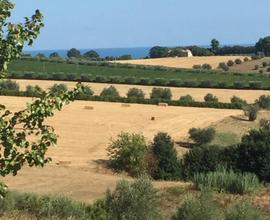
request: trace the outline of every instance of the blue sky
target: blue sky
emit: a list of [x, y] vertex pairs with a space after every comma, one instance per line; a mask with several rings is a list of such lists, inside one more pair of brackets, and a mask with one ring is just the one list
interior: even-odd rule
[[168, 46], [197, 44], [202, 45], [208, 44], [213, 37], [219, 39], [222, 44], [254, 43], [261, 37], [270, 35], [269, 23], [270, 19], [269, 14], [270, 0], [154, 0], [46, 0], [13, 0], [16, 5], [12, 20], [17, 21], [21, 21], [23, 17], [32, 15], [34, 10], [38, 8], [42, 11], [45, 17], [45, 26], [39, 38], [35, 43], [33, 49], [39, 50], [44, 49], [64, 49], [73, 47], [80, 48], [107, 48], [130, 47], [138, 47], [159, 45]]

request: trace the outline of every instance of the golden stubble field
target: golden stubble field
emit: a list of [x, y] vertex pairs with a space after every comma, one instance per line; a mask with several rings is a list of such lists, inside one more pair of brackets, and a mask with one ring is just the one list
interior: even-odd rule
[[223, 62], [227, 62], [230, 60], [240, 59], [242, 60], [246, 57], [244, 56], [205, 56], [197, 57], [199, 56], [196, 56], [192, 57], [186, 57], [166, 58], [142, 59], [128, 60], [114, 61], [118, 63], [130, 64], [143, 65], [162, 66], [178, 68], [193, 68], [194, 65], [201, 65], [206, 63], [212, 65], [213, 69], [217, 69], [219, 65], [219, 63]]
[[[58, 147], [50, 149], [49, 154], [53, 159], [52, 163], [43, 169], [31, 168], [26, 168], [16, 177], [7, 177], [3, 180], [9, 185], [12, 190], [50, 194], [64, 194], [83, 201], [91, 201], [103, 196], [107, 189], [114, 187], [116, 182], [125, 176], [113, 173], [104, 167], [102, 161], [108, 159], [106, 149], [111, 138], [117, 136], [121, 131], [143, 133], [150, 141], [157, 132], [162, 131], [167, 132], [176, 140], [180, 140], [186, 136], [188, 131], [192, 127], [205, 127], [224, 119], [225, 117], [238, 115], [243, 113], [239, 110], [202, 109], [198, 108], [172, 107], [163, 107], [133, 104], [129, 107], [124, 107], [119, 103], [90, 102], [82, 101], [76, 101], [64, 108], [62, 112], [57, 112], [54, 118], [50, 118], [47, 123], [55, 127], [56, 131], [59, 136]], [[13, 111], [23, 109], [26, 103], [31, 101], [31, 98], [13, 97], [0, 97], [0, 103], [5, 105]], [[185, 184], [180, 182], [155, 182], [155, 187], [163, 187]], [[69, 162], [69, 165], [56, 165], [60, 161]], [[85, 106], [92, 106], [92, 110], [85, 109]], [[151, 121], [153, 115], [157, 120]]]
[[[246, 90], [224, 89], [220, 89], [198, 88], [182, 88], [170, 87], [172, 92], [173, 96], [172, 98], [176, 100], [183, 96], [188, 94], [192, 96], [196, 101], [203, 101], [204, 97], [207, 93], [211, 93], [219, 98], [219, 101], [224, 102], [230, 102], [231, 97], [238, 96], [246, 100], [250, 103], [253, 103], [259, 96], [264, 95], [270, 95], [270, 90]], [[61, 83], [66, 84], [69, 88], [73, 88], [76, 83], [74, 82], [61, 81], [39, 80], [15, 80], [20, 86], [20, 90], [25, 90], [27, 85], [39, 85], [42, 89], [46, 90], [56, 83]], [[121, 96], [126, 96], [129, 89], [134, 87], [142, 89], [146, 95], [146, 97], [149, 97], [153, 86], [128, 85], [118, 84], [114, 84], [119, 92]], [[99, 95], [104, 88], [108, 87], [113, 84], [99, 83], [84, 83], [90, 86], [97, 96]]]

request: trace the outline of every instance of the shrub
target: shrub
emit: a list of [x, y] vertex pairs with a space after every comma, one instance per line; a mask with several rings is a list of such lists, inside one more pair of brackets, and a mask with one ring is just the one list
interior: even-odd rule
[[239, 98], [241, 97], [233, 96], [231, 99], [231, 103], [234, 104], [238, 105], [239, 107], [243, 107], [247, 105], [247, 101], [243, 99]]
[[244, 60], [244, 62], [248, 62], [250, 59], [247, 57], [245, 57]]
[[257, 101], [256, 99], [256, 104], [258, 104], [260, 108], [265, 109], [270, 109], [270, 97], [269, 95], [265, 96], [267, 95], [262, 95], [262, 97], [261, 95]]
[[243, 107], [243, 109], [245, 116], [247, 116], [249, 121], [255, 121], [257, 118], [258, 113], [259, 109], [259, 106], [257, 105], [247, 105]]
[[259, 70], [260, 67], [257, 63], [254, 67], [254, 70]]
[[85, 82], [89, 82], [93, 81], [93, 76], [90, 74], [82, 74], [81, 77], [81, 81]]
[[186, 87], [197, 87], [198, 86], [198, 82], [193, 80], [187, 80], [183, 82], [183, 86]]
[[108, 81], [108, 79], [104, 76], [96, 76], [95, 78], [95, 82], [103, 83]]
[[241, 143], [237, 146], [234, 152], [236, 163], [236, 168], [243, 172], [247, 172], [254, 173], [258, 176], [260, 180], [265, 181], [270, 181], [270, 162], [269, 164], [270, 158], [270, 127], [266, 126], [262, 127], [258, 130], [252, 129], [247, 135], [243, 136]]
[[127, 220], [127, 219], [142, 220], [146, 219], [149, 220], [153, 220], [160, 219], [159, 206], [159, 199], [156, 191], [148, 178], [141, 177], [134, 182], [130, 183], [124, 180], [119, 182], [116, 187], [115, 191], [112, 192], [108, 191], [106, 197], [106, 205], [108, 213], [108, 219]]
[[127, 97], [130, 98], [143, 99], [145, 98], [145, 94], [144, 93], [141, 89], [135, 88], [131, 88], [128, 90]]
[[213, 83], [210, 81], [202, 81], [199, 86], [205, 88], [209, 88], [213, 87]]
[[103, 89], [100, 95], [102, 97], [120, 97], [119, 93], [115, 87], [113, 86], [109, 86], [111, 87], [105, 88]]
[[208, 93], [204, 98], [205, 102], [218, 102], [218, 98], [217, 97], [210, 93]]
[[228, 83], [224, 82], [219, 82], [217, 85], [218, 88], [227, 88], [228, 87]]
[[270, 72], [270, 67], [268, 67], [266, 71], [269, 72]]
[[166, 79], [160, 78], [158, 78], [154, 80], [154, 85], [159, 86], [164, 86], [168, 84], [168, 81]]
[[146, 170], [146, 163], [145, 159], [147, 148], [145, 137], [139, 134], [135, 134], [121, 133], [116, 140], [112, 141], [107, 149], [109, 157], [111, 167], [119, 171], [125, 171], [133, 176], [137, 176], [144, 173]]
[[191, 128], [189, 131], [190, 138], [197, 144], [200, 145], [206, 144], [212, 142], [214, 138], [216, 133], [214, 128], [208, 128], [204, 129], [196, 128]]
[[203, 64], [202, 67], [202, 69], [207, 70], [212, 70], [212, 66], [209, 64]]
[[153, 152], [158, 162], [158, 165], [156, 173], [154, 174], [154, 178], [157, 179], [172, 180], [179, 179], [181, 175], [180, 170], [180, 164], [177, 157], [177, 153], [175, 148], [174, 147], [174, 143], [170, 136], [166, 133], [158, 133], [154, 138], [152, 145]]
[[8, 90], [19, 91], [19, 83], [18, 85], [15, 81], [9, 80], [1, 80], [0, 83], [0, 90]]
[[262, 65], [264, 68], [268, 66], [267, 62], [262, 62]]
[[249, 82], [249, 87], [253, 89], [258, 89], [262, 87], [262, 82], [258, 81], [253, 81]]
[[39, 96], [44, 92], [38, 85], [34, 86], [28, 85], [26, 88], [25, 94], [26, 96], [35, 97]]
[[194, 102], [193, 97], [189, 95], [184, 95], [186, 96], [181, 96], [179, 100], [181, 102], [189, 103]]
[[84, 85], [84, 88], [82, 92], [75, 97], [78, 99], [87, 99], [93, 96], [94, 95], [94, 91], [89, 87], [90, 86]]
[[202, 69], [202, 65], [193, 65], [193, 69], [199, 70]]
[[172, 96], [171, 90], [168, 88], [153, 88], [150, 96], [151, 99], [156, 99], [171, 100]]
[[148, 78], [144, 78], [140, 79], [140, 84], [145, 85], [147, 85], [151, 84], [151, 80]]
[[61, 72], [57, 73], [52, 73], [52, 79], [55, 80], [66, 80], [66, 74]]
[[248, 203], [244, 202], [239, 202], [229, 206], [225, 211], [225, 220], [255, 220], [253, 219], [260, 220], [264, 220], [268, 219], [264, 213], [259, 209]]
[[240, 64], [242, 64], [242, 60], [241, 59], [237, 59], [236, 58], [235, 63], [239, 65]]
[[243, 82], [234, 82], [233, 87], [237, 89], [242, 89], [246, 87], [246, 84]]
[[183, 204], [179, 207], [174, 215], [173, 214], [172, 220], [222, 220], [223, 218], [222, 213], [219, 207], [215, 201], [213, 200], [212, 195], [206, 192], [203, 192], [198, 198], [196, 197], [191, 197], [185, 200]]
[[177, 86], [177, 87], [182, 85], [182, 81], [181, 80], [173, 79], [174, 80], [170, 80], [168, 84], [170, 86]]
[[67, 73], [66, 75], [66, 79], [72, 81], [82, 78], [77, 74], [75, 73]]
[[68, 89], [66, 85], [67, 84], [54, 84], [53, 86], [49, 88], [50, 91], [54, 93], [57, 93], [66, 92]]
[[135, 84], [136, 82], [136, 78], [132, 77], [127, 77], [129, 78], [125, 78], [124, 81], [125, 83], [130, 84]]
[[230, 60], [227, 62], [227, 66], [232, 67], [234, 65], [234, 61]]
[[223, 62], [219, 64], [219, 68], [225, 71], [229, 71], [229, 68], [227, 64]]
[[197, 173], [204, 173], [212, 171], [215, 171], [217, 167], [223, 165], [222, 162], [221, 153], [222, 151], [220, 147], [216, 146], [200, 146], [192, 149], [186, 154], [184, 155], [182, 163], [182, 167], [184, 176], [186, 179], [190, 179]]
[[206, 173], [199, 173], [195, 174], [193, 178], [193, 182], [196, 188], [202, 190], [206, 189], [208, 190], [212, 190], [220, 192], [226, 192], [236, 194], [240, 194], [242, 195], [247, 193], [251, 193], [255, 192], [259, 190], [261, 186], [259, 180], [255, 174], [247, 173], [235, 173], [234, 171], [230, 170], [225, 170], [227, 169], [221, 167], [217, 169], [217, 171]]

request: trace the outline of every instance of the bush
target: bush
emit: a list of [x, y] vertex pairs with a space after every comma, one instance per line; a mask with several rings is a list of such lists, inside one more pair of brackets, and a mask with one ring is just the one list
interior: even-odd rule
[[247, 57], [245, 57], [244, 60], [244, 62], [248, 62], [250, 59]]
[[136, 78], [132, 77], [127, 77], [129, 78], [125, 78], [124, 81], [125, 83], [130, 84], [135, 84], [136, 82]]
[[108, 79], [104, 76], [96, 76], [95, 78], [95, 82], [103, 83], [108, 81]]
[[229, 68], [227, 64], [223, 62], [219, 64], [219, 68], [225, 71], [229, 71]]
[[246, 135], [242, 139], [241, 143], [233, 150], [234, 154], [233, 155], [237, 158], [231, 159], [236, 161], [236, 168], [242, 172], [248, 172], [256, 174], [260, 180], [270, 182], [270, 162], [269, 164], [270, 158], [270, 127], [266, 126], [261, 128], [258, 130], [252, 130]]
[[191, 103], [194, 102], [193, 97], [189, 95], [184, 95], [186, 96], [181, 96], [179, 100], [181, 102], [187, 103]]
[[227, 62], [227, 66], [232, 67], [234, 65], [234, 61], [230, 60]]
[[26, 88], [25, 95], [31, 97], [37, 97], [41, 95], [42, 95], [43, 91], [44, 92], [38, 85], [34, 86], [28, 85]]
[[252, 81], [250, 82], [249, 83], [249, 88], [256, 89], [262, 88], [262, 82], [258, 81]]
[[119, 93], [115, 87], [113, 86], [109, 86], [111, 87], [105, 88], [103, 89], [100, 95], [102, 97], [108, 97], [106, 98], [115, 97], [113, 98], [117, 97], [120, 97]]
[[216, 146], [200, 146], [192, 149], [186, 154], [184, 155], [182, 163], [182, 168], [184, 176], [187, 179], [191, 179], [197, 173], [204, 173], [212, 171], [215, 171], [217, 167], [223, 165], [222, 163], [222, 159], [221, 154], [222, 150], [220, 147]]
[[66, 80], [67, 78], [66, 79], [66, 74], [61, 72], [57, 73], [52, 73], [52, 79], [55, 80]]
[[236, 58], [235, 63], [239, 65], [240, 64], [242, 64], [242, 60], [241, 59], [237, 59]]
[[172, 220], [222, 220], [223, 218], [222, 213], [219, 207], [218, 205], [217, 207], [217, 202], [214, 201], [211, 194], [204, 192], [198, 198], [194, 197], [191, 197], [185, 200], [181, 207], [177, 209], [176, 213], [173, 215]]
[[166, 86], [168, 83], [169, 82], [165, 79], [162, 78], [158, 78], [154, 80], [154, 85], [159, 86]]
[[112, 141], [107, 149], [109, 157], [110, 166], [116, 170], [121, 171], [127, 171], [130, 175], [135, 176], [145, 173], [147, 165], [145, 159], [147, 151], [147, 147], [145, 137], [139, 134], [135, 134], [121, 133], [116, 140]]
[[168, 88], [153, 88], [151, 93], [150, 96], [151, 99], [158, 99], [167, 100], [171, 100], [172, 96], [171, 90]]
[[82, 92], [75, 97], [78, 99], [87, 99], [93, 96], [94, 95], [94, 91], [89, 87], [90, 86], [84, 85], [84, 88]]
[[234, 104], [235, 104], [242, 108], [247, 105], [247, 101], [246, 100], [239, 98], [241, 97], [233, 96], [231, 99], [231, 103]]
[[270, 109], [270, 97], [269, 95], [265, 96], [267, 95], [262, 95], [262, 97], [261, 95], [257, 101], [256, 99], [256, 104], [258, 104], [260, 108], [265, 109]]
[[229, 206], [225, 211], [225, 220], [264, 220], [268, 219], [264, 213], [259, 209], [255, 207], [248, 203], [244, 202], [239, 202]]
[[255, 121], [257, 118], [258, 113], [259, 109], [259, 106], [257, 105], [247, 105], [243, 107], [243, 109], [245, 116], [247, 116], [249, 121]]
[[243, 82], [234, 82], [233, 87], [237, 89], [242, 89], [246, 87], [246, 84]]
[[193, 69], [199, 70], [202, 69], [202, 65], [193, 65]]
[[140, 84], [145, 85], [150, 85], [151, 84], [151, 80], [148, 78], [144, 78], [140, 79]]
[[179, 179], [181, 175], [180, 170], [180, 164], [177, 157], [177, 153], [175, 148], [174, 147], [174, 143], [170, 136], [166, 133], [158, 133], [154, 138], [154, 140], [152, 144], [152, 147], [153, 153], [158, 162], [158, 165], [157, 170], [153, 177], [156, 179], [170, 180], [174, 180]]
[[143, 99], [145, 98], [145, 94], [144, 93], [141, 89], [135, 88], [130, 88], [128, 91], [127, 96], [128, 98]]
[[264, 68], [268, 66], [267, 62], [262, 62], [262, 65]]
[[217, 97], [210, 93], [208, 93], [204, 98], [205, 102], [218, 102], [218, 98]]
[[270, 67], [268, 67], [266, 71], [269, 72], [270, 72]]
[[159, 199], [156, 191], [148, 178], [141, 177], [134, 182], [130, 183], [126, 181], [122, 181], [117, 184], [115, 191], [112, 192], [108, 191], [106, 197], [106, 205], [108, 213], [108, 219], [126, 220], [130, 219], [137, 220], [155, 220], [161, 219], [159, 211]]
[[201, 129], [199, 128], [191, 128], [189, 131], [190, 138], [197, 144], [200, 145], [206, 144], [212, 142], [214, 138], [216, 133], [214, 128]]
[[57, 93], [66, 92], [68, 89], [66, 85], [67, 84], [54, 84], [53, 86], [49, 88], [50, 91], [54, 93]]
[[203, 88], [209, 88], [213, 87], [213, 83], [210, 81], [202, 81], [199, 86]]
[[15, 81], [9, 80], [1, 80], [0, 83], [0, 90], [8, 90], [19, 91], [19, 83], [18, 85]]
[[260, 67], [257, 63], [254, 67], [254, 70], [259, 70]]
[[247, 173], [235, 173], [234, 171], [230, 170], [227, 171], [225, 168], [218, 168], [217, 171], [206, 173], [199, 173], [195, 174], [193, 178], [193, 182], [196, 188], [202, 190], [206, 189], [208, 190], [212, 190], [220, 192], [226, 192], [236, 194], [240, 194], [242, 195], [248, 193], [253, 193], [259, 190], [261, 186], [259, 180], [255, 174]]
[[209, 64], [203, 64], [202, 67], [202, 69], [207, 70], [212, 70], [212, 66]]

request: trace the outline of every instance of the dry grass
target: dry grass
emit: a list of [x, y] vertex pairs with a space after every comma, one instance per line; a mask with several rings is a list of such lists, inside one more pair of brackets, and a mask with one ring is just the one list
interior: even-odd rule
[[169, 67], [184, 68], [193, 68], [194, 65], [201, 65], [206, 63], [211, 65], [214, 69], [218, 68], [219, 64], [219, 63], [224, 62], [231, 60], [239, 59], [243, 60], [245, 56], [207, 56], [203, 57], [190, 57], [170, 58], [165, 58], [145, 59], [128, 60], [124, 61], [115, 61], [118, 63], [124, 63], [142, 65], [163, 66]]
[[[243, 62], [243, 63], [239, 65], [235, 65], [232, 67], [230, 67], [230, 71], [238, 72], [243, 73], [259, 73], [259, 70], [263, 70], [266, 74], [267, 73], [266, 70], [268, 67], [264, 68], [262, 67], [262, 63], [264, 62], [268, 63], [270, 62], [270, 58], [268, 57], [265, 58], [257, 60], [251, 60], [247, 62]], [[259, 65], [261, 69], [255, 70], [255, 65]]]
[[[61, 112], [57, 112], [54, 117], [47, 122], [55, 127], [57, 134], [59, 134], [58, 147], [50, 150], [49, 154], [53, 159], [53, 163], [43, 169], [31, 168], [25, 168], [18, 176], [5, 178], [5, 182], [14, 190], [42, 193], [63, 194], [69, 195], [76, 199], [84, 201], [92, 201], [102, 196], [107, 189], [114, 187], [116, 182], [124, 176], [113, 173], [104, 167], [104, 163], [107, 159], [106, 149], [111, 137], [115, 137], [122, 131], [143, 133], [150, 141], [158, 131], [164, 131], [169, 133], [175, 140], [179, 140], [186, 136], [188, 131], [192, 127], [204, 127], [232, 115], [236, 116], [242, 113], [238, 110], [228, 110], [172, 107], [163, 107], [133, 104], [128, 108], [123, 108], [120, 103], [87, 102], [83, 101], [76, 101], [68, 106]], [[26, 102], [30, 102], [31, 98], [13, 97], [0, 97], [0, 103], [5, 105], [13, 111], [24, 108]], [[180, 186], [186, 184], [179, 182], [154, 182], [156, 187]], [[66, 161], [71, 162], [66, 165], [55, 165], [60, 161]], [[95, 108], [90, 111], [85, 109], [84, 106], [91, 106]], [[155, 121], [150, 119], [155, 116]]]
[[[211, 93], [218, 97], [221, 102], [230, 102], [231, 97], [235, 95], [240, 97], [246, 100], [251, 103], [260, 96], [266, 94], [270, 95], [270, 91], [262, 90], [245, 90], [225, 89], [191, 88], [180, 88], [170, 87], [173, 95], [173, 99], [179, 99], [180, 96], [183, 96], [188, 94], [192, 96], [196, 101], [203, 101], [204, 97], [207, 93]], [[33, 80], [15, 80], [19, 83], [21, 90], [25, 90], [27, 85], [39, 85], [41, 88], [46, 90], [54, 84], [57, 83], [61, 83], [66, 84], [69, 88], [73, 88], [76, 83], [74, 82], [55, 81]], [[142, 89], [145, 93], [147, 98], [149, 97], [153, 86], [126, 85], [115, 84], [115, 86], [119, 92], [121, 96], [126, 96], [127, 92], [128, 92], [129, 88], [134, 88], [134, 87]], [[113, 84], [93, 83], [84, 83], [91, 87], [95, 93], [95, 94], [99, 95], [104, 88], [108, 87]]]

